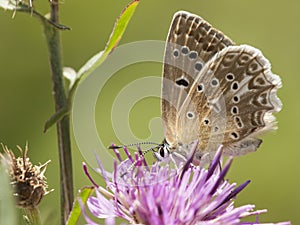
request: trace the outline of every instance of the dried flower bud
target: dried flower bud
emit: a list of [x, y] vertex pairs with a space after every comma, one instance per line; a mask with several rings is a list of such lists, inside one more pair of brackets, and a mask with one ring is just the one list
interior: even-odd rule
[[1, 7], [7, 10], [12, 10], [14, 11], [18, 9], [16, 8], [22, 6], [25, 7], [33, 8], [33, 0], [0, 0], [0, 7]]
[[2, 144], [2, 147], [4, 151], [4, 154], [0, 154], [3, 163], [6, 163], [6, 168], [11, 180], [11, 183], [14, 189], [14, 194], [16, 197], [16, 203], [19, 207], [26, 208], [33, 208], [37, 206], [40, 202], [44, 195], [48, 194], [51, 191], [47, 191], [48, 186], [44, 175], [46, 170], [46, 167], [50, 161], [50, 160], [43, 164], [38, 166], [31, 163], [27, 155], [28, 153], [28, 145], [25, 146], [25, 151], [22, 150], [21, 147], [17, 146], [21, 153], [21, 157], [16, 158], [12, 151]]

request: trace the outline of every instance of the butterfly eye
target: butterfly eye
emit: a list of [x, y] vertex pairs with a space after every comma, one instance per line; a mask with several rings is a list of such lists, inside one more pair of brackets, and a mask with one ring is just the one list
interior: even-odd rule
[[163, 161], [168, 158], [170, 153], [169, 149], [167, 145], [163, 145], [160, 147], [159, 148], [157, 152], [154, 152], [154, 157], [159, 161]]

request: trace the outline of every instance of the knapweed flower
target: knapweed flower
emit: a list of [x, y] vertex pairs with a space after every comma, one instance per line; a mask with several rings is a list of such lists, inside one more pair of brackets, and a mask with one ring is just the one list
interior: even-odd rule
[[21, 157], [16, 158], [13, 152], [7, 148], [7, 146], [2, 145], [4, 152], [2, 155], [0, 152], [0, 159], [2, 159], [2, 163], [6, 164], [7, 171], [10, 177], [11, 183], [14, 189], [13, 192], [16, 199], [16, 203], [18, 207], [25, 208], [35, 208], [40, 202], [44, 195], [50, 193], [47, 190], [48, 186], [44, 175], [46, 171], [46, 167], [49, 161], [42, 165], [33, 165], [28, 157], [28, 145], [25, 146], [25, 152], [18, 146], [17, 146], [21, 153]]
[[[234, 206], [234, 200], [239, 192], [248, 186], [249, 180], [239, 186], [224, 179], [232, 162], [230, 157], [222, 169], [220, 163], [222, 151], [220, 147], [213, 160], [208, 169], [193, 166], [190, 162], [193, 156], [190, 157], [186, 164], [178, 168], [173, 169], [167, 165], [162, 166], [159, 162], [154, 164], [151, 168], [146, 164], [145, 160], [137, 156], [135, 162], [129, 152], [125, 149], [128, 159], [122, 160], [117, 150], [114, 151], [120, 163], [115, 162], [114, 171], [112, 175], [104, 171], [100, 161], [99, 164], [101, 173], [107, 185], [107, 189], [98, 186], [90, 177], [85, 164], [84, 167], [86, 173], [96, 187], [96, 196], [90, 196], [87, 202], [87, 206], [91, 214], [95, 217], [105, 219], [105, 224], [115, 224], [115, 218], [121, 218], [125, 220], [130, 224], [159, 225], [213, 225], [260, 224], [257, 217], [254, 222], [242, 222], [243, 218], [264, 213], [267, 210], [258, 210], [254, 211], [254, 205]], [[88, 224], [93, 225], [98, 224], [87, 215], [87, 213], [82, 205], [83, 213]], [[288, 225], [290, 222], [277, 223], [277, 225]], [[195, 151], [196, 146], [195, 144], [191, 152]]]

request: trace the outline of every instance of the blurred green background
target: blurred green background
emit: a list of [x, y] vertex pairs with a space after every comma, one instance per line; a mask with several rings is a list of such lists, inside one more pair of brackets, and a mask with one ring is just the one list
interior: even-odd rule
[[[291, 220], [293, 224], [300, 224], [300, 181], [299, 177], [300, 167], [300, 149], [299, 145], [300, 113], [299, 89], [300, 77], [298, 72], [300, 47], [299, 40], [300, 2], [295, 0], [287, 1], [255, 0], [249, 1], [229, 0], [225, 1], [177, 0], [141, 0], [139, 5], [120, 44], [141, 40], [165, 40], [173, 14], [179, 10], [186, 10], [200, 15], [239, 44], [246, 43], [260, 48], [272, 64], [272, 71], [282, 77], [283, 87], [278, 93], [284, 105], [283, 109], [277, 116], [279, 123], [279, 130], [264, 137], [264, 143], [257, 152], [235, 159], [228, 178], [233, 182], [242, 183], [249, 178], [252, 182], [238, 197], [235, 205], [255, 204], [257, 209], [268, 209], [268, 213], [260, 217], [261, 222], [275, 222]], [[41, 27], [38, 21], [26, 14], [18, 13], [12, 20], [12, 12], [2, 11], [0, 15], [1, 34], [0, 39], [0, 66], [1, 70], [0, 95], [1, 112], [0, 117], [0, 141], [17, 152], [16, 145], [24, 146], [27, 140], [29, 143], [31, 160], [37, 163], [52, 160], [47, 172], [49, 186], [56, 191], [45, 197], [41, 204], [41, 210], [44, 218], [52, 216], [53, 225], [59, 222], [59, 176], [57, 152], [56, 131], [54, 127], [43, 135], [43, 123], [54, 111], [51, 80], [49, 71], [47, 50]], [[66, 31], [62, 33], [64, 65], [79, 69], [89, 57], [104, 48], [116, 18], [128, 2], [127, 1], [97, 0], [84, 1], [80, 0], [61, 1], [61, 22], [71, 27], [73, 31]], [[108, 128], [103, 137], [107, 145], [117, 140], [110, 125], [110, 110], [113, 98], [123, 86], [141, 76], [154, 75], [161, 76], [161, 64], [147, 63], [142, 68], [138, 66], [122, 75], [114, 77], [105, 87], [103, 94], [100, 96], [101, 106], [97, 107], [97, 126]], [[159, 99], [148, 98], [140, 102], [133, 109], [130, 118], [131, 129], [138, 137], [145, 138], [149, 135], [148, 124], [150, 118], [160, 116], [160, 106]], [[73, 140], [73, 153], [76, 190], [82, 186], [90, 183], [83, 174], [81, 164], [83, 160]], [[48, 13], [48, 2], [40, 0], [35, 2], [35, 8], [44, 13]]]

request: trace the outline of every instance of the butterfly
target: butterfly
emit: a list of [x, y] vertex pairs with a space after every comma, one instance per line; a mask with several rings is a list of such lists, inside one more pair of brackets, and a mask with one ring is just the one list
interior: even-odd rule
[[281, 86], [281, 79], [276, 75], [272, 73], [269, 61], [262, 55], [261, 51], [248, 45], [237, 45], [230, 39], [199, 16], [183, 11], [179, 11], [174, 15], [167, 38], [163, 67], [162, 96], [161, 107], [165, 138], [155, 154], [157, 159], [161, 159], [170, 156], [180, 159], [188, 156], [192, 143], [197, 140], [197, 148], [193, 160], [193, 164], [197, 165], [211, 161], [219, 145], [223, 145], [223, 152], [228, 155], [236, 156], [245, 154], [256, 150], [263, 141], [257, 137], [266, 132], [276, 129], [276, 122], [273, 113], [281, 110], [282, 104], [277, 95], [277, 91]]

